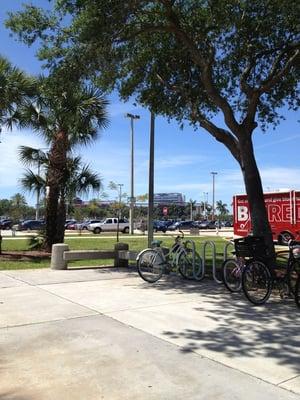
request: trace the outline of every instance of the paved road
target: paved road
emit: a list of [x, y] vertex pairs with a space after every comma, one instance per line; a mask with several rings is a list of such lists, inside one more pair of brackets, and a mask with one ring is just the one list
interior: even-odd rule
[[[116, 233], [107, 234], [107, 233], [103, 234], [99, 234], [99, 235], [84, 231], [80, 234], [79, 232], [75, 231], [66, 231], [65, 235], [68, 239], [77, 238], [92, 238], [90, 237], [101, 239], [109, 237], [115, 237]], [[233, 228], [224, 228], [220, 230], [211, 229], [207, 230], [199, 230], [199, 236], [216, 236], [227, 237], [231, 238], [234, 236], [233, 232]], [[35, 235], [37, 233], [34, 231], [15, 231], [13, 236], [12, 230], [2, 230], [1, 234], [4, 238], [19, 239], [26, 237]], [[155, 237], [175, 236], [179, 234], [178, 231], [168, 231], [166, 234], [162, 233], [155, 233]], [[147, 231], [143, 236], [137, 229], [134, 236], [137, 237], [144, 237], [147, 235]], [[121, 233], [120, 237], [126, 238], [131, 237], [130, 235]], [[184, 235], [190, 235], [190, 231], [184, 231]]]
[[46, 270], [0, 271], [0, 400], [83, 400], [182, 399], [295, 400], [300, 398], [300, 315], [292, 302], [273, 299], [267, 306], [260, 308], [250, 307], [242, 297], [229, 295], [224, 289], [207, 280], [196, 284], [170, 276], [154, 285], [145, 284], [134, 271], [120, 271], [112, 269], [57, 271]]

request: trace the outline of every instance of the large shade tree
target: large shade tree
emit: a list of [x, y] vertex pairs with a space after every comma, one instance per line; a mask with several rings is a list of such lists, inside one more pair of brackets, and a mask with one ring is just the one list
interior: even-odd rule
[[60, 243], [64, 241], [64, 226], [66, 217], [65, 202], [66, 195], [65, 187], [70, 178], [70, 168], [68, 168], [68, 157], [73, 149], [79, 145], [86, 145], [97, 138], [99, 129], [105, 128], [107, 124], [106, 111], [107, 103], [100, 91], [92, 86], [88, 86], [78, 81], [65, 82], [62, 76], [52, 76], [47, 78], [41, 77], [38, 82], [39, 91], [34, 103], [28, 103], [19, 108], [17, 118], [21, 127], [29, 127], [38, 133], [42, 135], [49, 147], [46, 180], [47, 191], [46, 196], [46, 235], [45, 248], [50, 251], [53, 243]]
[[[140, 103], [150, 108], [153, 112], [175, 118], [181, 123], [187, 119], [196, 129], [201, 127], [226, 146], [241, 168], [249, 201], [254, 234], [265, 236], [270, 252], [274, 252], [271, 233], [264, 204], [262, 184], [253, 149], [253, 134], [258, 126], [263, 130], [270, 124], [276, 125], [281, 120], [280, 108], [285, 105], [295, 110], [299, 107], [299, 63], [300, 41], [299, 30], [300, 8], [297, 0], [174, 0], [132, 1], [124, 2], [120, 0], [56, 0], [54, 14], [48, 15], [39, 9], [28, 7], [22, 12], [11, 16], [9, 25], [26, 43], [32, 43], [37, 39], [41, 40], [40, 57], [47, 60], [48, 66], [95, 76], [99, 85], [109, 90], [117, 87], [124, 100], [134, 94]], [[219, 112], [225, 121], [217, 126], [214, 117]], [[67, 16], [60, 27], [61, 16]]]

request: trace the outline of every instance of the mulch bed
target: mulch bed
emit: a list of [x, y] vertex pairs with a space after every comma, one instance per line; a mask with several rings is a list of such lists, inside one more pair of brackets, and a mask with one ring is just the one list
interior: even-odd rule
[[44, 251], [2, 251], [2, 254], [0, 254], [0, 261], [35, 261], [46, 260], [50, 259], [51, 255], [52, 254]]

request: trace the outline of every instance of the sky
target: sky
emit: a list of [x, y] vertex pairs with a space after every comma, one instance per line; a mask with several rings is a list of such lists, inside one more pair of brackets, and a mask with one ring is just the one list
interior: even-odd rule
[[[194, 131], [187, 123], [182, 131], [175, 121], [168, 122], [165, 118], [157, 116], [155, 123], [155, 193], [168, 192], [181, 192], [187, 201], [191, 199], [199, 202], [207, 199], [212, 202], [212, 172], [217, 172], [215, 179], [215, 199], [231, 205], [233, 195], [245, 192], [242, 176], [238, 165], [229, 152], [223, 145], [217, 142], [205, 131], [201, 129]], [[134, 124], [135, 183], [134, 188], [135, 195], [145, 194], [148, 190], [149, 139], [150, 117], [148, 110], [135, 106], [131, 103], [121, 103], [116, 92], [107, 97], [110, 103], [108, 110], [109, 127], [100, 134], [100, 138], [87, 148], [78, 148], [78, 152], [86, 163], [102, 177], [105, 192], [113, 199], [116, 195], [107, 188], [109, 181], [124, 184], [123, 191], [130, 194], [130, 120], [124, 117], [127, 112], [137, 114], [141, 117]], [[264, 134], [257, 128], [254, 134], [254, 144], [256, 157], [265, 191], [271, 191], [281, 189], [300, 189], [300, 174], [299, 141], [300, 137], [299, 114], [284, 109], [282, 112], [286, 119], [274, 131], [272, 127]], [[15, 128], [10, 132], [4, 129], [1, 134], [0, 153], [0, 199], [9, 198], [18, 192], [23, 193], [29, 204], [35, 205], [35, 197], [23, 192], [19, 182], [25, 169], [18, 159], [18, 147], [24, 145], [42, 149], [46, 146], [41, 137], [28, 130], [19, 131]], [[0, 53], [9, 59], [12, 63], [31, 74], [41, 73], [41, 64], [35, 57], [35, 48], [29, 48], [12, 37], [3, 24], [8, 12], [20, 9], [25, 0], [0, 0]], [[43, 7], [49, 4], [48, 0], [31, 0], [32, 4]], [[221, 115], [216, 120], [223, 125]], [[94, 193], [89, 198], [96, 197]]]

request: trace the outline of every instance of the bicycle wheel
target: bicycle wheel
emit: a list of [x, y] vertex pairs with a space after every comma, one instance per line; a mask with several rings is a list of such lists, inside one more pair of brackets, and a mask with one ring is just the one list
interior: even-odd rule
[[190, 251], [187, 252], [185, 252], [181, 253], [178, 259], [178, 270], [181, 275], [186, 279], [190, 279], [191, 280], [193, 279], [200, 280], [203, 278], [202, 275], [202, 260], [200, 256], [196, 251], [194, 255], [195, 259], [193, 259], [193, 253]]
[[299, 274], [295, 287], [295, 300], [296, 304], [300, 309], [300, 276]]
[[144, 251], [141, 255], [138, 260], [137, 266], [138, 272], [141, 278], [149, 283], [153, 283], [159, 280], [163, 274], [164, 268], [164, 262], [161, 255], [156, 251], [152, 249]]
[[273, 280], [270, 272], [266, 265], [259, 261], [254, 261], [249, 262], [243, 269], [242, 274], [242, 288], [245, 295], [248, 300], [255, 305], [260, 305], [265, 303], [269, 299], [272, 289]]
[[295, 294], [295, 289], [298, 278], [300, 275], [300, 261], [298, 260], [293, 260], [289, 266], [288, 268], [287, 275], [287, 281], [290, 293]]
[[242, 268], [235, 259], [228, 259], [223, 262], [222, 267], [222, 276], [224, 284], [229, 291], [232, 292], [237, 292], [241, 290], [242, 282]]

